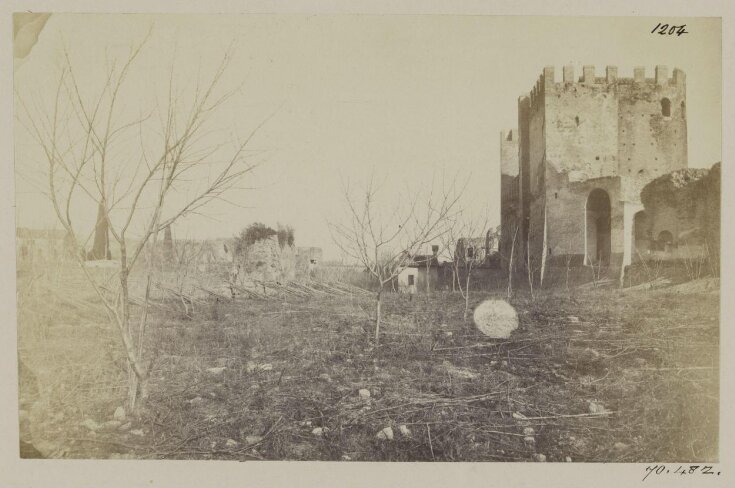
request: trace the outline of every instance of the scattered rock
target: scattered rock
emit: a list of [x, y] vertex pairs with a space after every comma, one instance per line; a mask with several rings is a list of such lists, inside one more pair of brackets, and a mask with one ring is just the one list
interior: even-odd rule
[[122, 406], [118, 406], [115, 410], [113, 416], [114, 420], [123, 421], [124, 421], [126, 417], [126, 413], [124, 408]]
[[332, 378], [327, 374], [325, 373], [321, 373], [318, 378], [323, 381], [330, 383], [332, 382]]
[[628, 450], [630, 446], [622, 442], [616, 442], [613, 446], [614, 451], [623, 452]]
[[250, 436], [246, 436], [245, 440], [248, 445], [258, 444], [259, 443], [263, 440], [263, 436], [253, 435], [248, 435]]
[[376, 437], [381, 440], [393, 440], [394, 436], [394, 435], [393, 431], [391, 427], [386, 427], [376, 434]]
[[328, 429], [324, 427], [317, 427], [312, 430], [312, 433], [314, 436], [321, 437], [325, 434]]
[[535, 433], [535, 431], [533, 427], [525, 427], [523, 431], [523, 434], [526, 436], [533, 436]]
[[299, 425], [309, 427], [312, 425], [312, 422], [308, 420], [304, 421], [299, 422]]
[[647, 363], [646, 359], [640, 357], [636, 357], [638, 358], [635, 358], [635, 363], [636, 361], [637, 366], [642, 367], [646, 365]]
[[141, 429], [133, 429], [135, 430], [130, 430], [130, 434], [137, 436], [144, 436], [144, 431]]
[[511, 332], [518, 328], [518, 316], [514, 308], [507, 302], [503, 300], [490, 299], [483, 302], [475, 309], [473, 316], [474, 322], [481, 333], [488, 337], [495, 338], [506, 338], [510, 337]]
[[100, 427], [100, 426], [97, 422], [92, 419], [85, 419], [80, 425], [84, 427], [93, 432], [96, 432]]
[[246, 365], [246, 371], [249, 373], [264, 371], [269, 371], [273, 369], [273, 365], [269, 363], [257, 364], [252, 361], [248, 361]]
[[578, 317], [574, 316], [568, 316], [567, 318], [570, 323], [579, 323], [580, 321], [580, 319]]
[[122, 422], [118, 420], [111, 420], [101, 424], [99, 427], [99, 430], [104, 431], [109, 431], [116, 430], [121, 426]]
[[532, 436], [527, 436], [525, 437], [524, 438], [524, 443], [527, 447], [532, 448], [534, 445], [535, 447], [535, 438]]
[[544, 454], [538, 453], [534, 453], [533, 456], [534, 461], [539, 462], [546, 462], [546, 457]]
[[124, 431], [125, 431], [129, 430], [132, 426], [133, 425], [129, 422], [122, 424], [119, 428], [119, 430]]
[[341, 457], [341, 459], [347, 461], [351, 461], [352, 459], [349, 455], [345, 454], [344, 453]]
[[478, 374], [468, 369], [464, 368], [457, 367], [446, 361], [442, 363], [443, 368], [451, 375], [457, 377], [465, 379], [474, 379], [478, 377]]
[[565, 462], [572, 462], [572, 461], [571, 457], [567, 456], [565, 458]]
[[233, 439], [227, 439], [226, 443], [224, 444], [228, 447], [235, 447], [239, 445], [239, 443]]
[[213, 375], [220, 375], [225, 371], [226, 367], [213, 367], [207, 369], [207, 372]]
[[603, 414], [609, 411], [602, 405], [602, 404], [595, 401], [589, 401], [588, 407], [589, 413], [594, 414]]
[[189, 400], [189, 403], [192, 404], [192, 405], [201, 403], [203, 400], [203, 399], [200, 395]]
[[514, 419], [521, 420], [527, 420], [527, 417], [521, 413], [519, 412], [513, 412], [512, 416]]
[[366, 400], [370, 398], [371, 396], [371, 394], [369, 390], [367, 389], [360, 389], [358, 392], [359, 397], [364, 400]]
[[411, 436], [411, 432], [409, 428], [405, 425], [400, 425], [399, 428], [399, 430], [402, 435], [406, 437], [410, 437]]

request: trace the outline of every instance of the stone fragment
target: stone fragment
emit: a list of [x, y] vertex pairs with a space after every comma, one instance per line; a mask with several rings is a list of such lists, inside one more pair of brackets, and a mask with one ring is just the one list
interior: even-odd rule
[[245, 440], [248, 445], [251, 445], [259, 443], [263, 440], [263, 437], [258, 435], [248, 435], [250, 436], [246, 436]]
[[361, 399], [366, 400], [370, 398], [371, 396], [371, 394], [369, 390], [363, 388], [358, 391], [358, 394]]
[[85, 419], [80, 425], [84, 427], [93, 432], [95, 432], [99, 430], [100, 426], [97, 422], [92, 419]]
[[377, 438], [381, 440], [387, 440], [392, 441], [394, 438], [394, 434], [392, 429], [390, 426], [383, 429], [379, 432], [376, 435]]
[[475, 308], [473, 316], [474, 322], [480, 332], [488, 337], [495, 338], [506, 338], [510, 337], [511, 332], [518, 328], [518, 317], [514, 308], [505, 300], [490, 299], [483, 302]]
[[124, 421], [126, 417], [126, 413], [124, 408], [122, 406], [118, 406], [115, 410], [113, 415], [113, 419], [116, 420], [120, 421]]
[[630, 446], [622, 442], [616, 442], [613, 446], [614, 451], [623, 452], [628, 450]]

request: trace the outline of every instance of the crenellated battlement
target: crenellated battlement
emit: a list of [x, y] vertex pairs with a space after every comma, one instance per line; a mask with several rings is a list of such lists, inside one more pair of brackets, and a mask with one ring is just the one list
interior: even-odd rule
[[678, 90], [684, 93], [686, 80], [685, 72], [675, 67], [670, 77], [668, 67], [664, 65], [657, 65], [654, 69], [654, 78], [647, 78], [646, 67], [640, 66], [633, 67], [632, 77], [618, 77], [618, 66], [606, 66], [603, 76], [598, 76], [595, 65], [584, 65], [579, 76], [575, 76], [575, 65], [565, 65], [561, 71], [561, 79], [557, 81], [555, 66], [544, 66], [542, 73], [527, 96], [529, 100], [530, 110], [534, 112], [541, 108], [547, 94], [552, 93], [556, 94], [571, 91], [577, 92], [581, 89], [587, 88], [596, 91], [600, 90], [609, 91], [613, 90], [618, 86], [628, 86], [654, 90], [658, 87]]
[[640, 66], [633, 67], [632, 78], [618, 77], [618, 66], [606, 66], [604, 76], [597, 76], [595, 65], [584, 65], [580, 76], [575, 78], [575, 65], [565, 65], [562, 69], [562, 78], [557, 82], [555, 75], [555, 67], [551, 66], [545, 67], [529, 95], [532, 99], [532, 103], [544, 95], [544, 91], [561, 87], [576, 86], [623, 84], [641, 84], [679, 86], [684, 86], [686, 79], [685, 72], [677, 68], [674, 69], [670, 78], [667, 65], [659, 65], [655, 66], [653, 78], [646, 78], [646, 67]]

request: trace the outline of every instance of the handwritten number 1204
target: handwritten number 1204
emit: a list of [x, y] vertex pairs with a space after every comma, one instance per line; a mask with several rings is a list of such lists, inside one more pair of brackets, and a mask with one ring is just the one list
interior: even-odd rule
[[664, 24], [658, 23], [651, 31], [652, 34], [667, 35], [671, 36], [675, 34], [678, 36], [689, 33], [686, 30], [686, 24], [680, 25], [676, 25]]

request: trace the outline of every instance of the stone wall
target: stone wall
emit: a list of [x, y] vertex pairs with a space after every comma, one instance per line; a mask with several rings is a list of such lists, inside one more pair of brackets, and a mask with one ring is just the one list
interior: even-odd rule
[[698, 256], [719, 256], [720, 240], [720, 164], [718, 163], [710, 169], [687, 169], [675, 171], [660, 177], [645, 186], [641, 194], [644, 207], [644, 216], [639, 234], [645, 241], [636, 245], [645, 250], [644, 256], [651, 259], [673, 260]]
[[[514, 161], [508, 153], [511, 149], [502, 138], [514, 132], [504, 132], [501, 137], [501, 221], [504, 227], [517, 223], [521, 229], [518, 247], [531, 253], [531, 262], [536, 261], [541, 279], [546, 265], [590, 263], [590, 214], [586, 208], [587, 200], [593, 189], [605, 190], [610, 201], [610, 269], [623, 269], [636, 253], [634, 233], [635, 216], [641, 208], [640, 190], [657, 177], [687, 166], [685, 73], [675, 68], [671, 79], [665, 66], [656, 66], [655, 78], [646, 78], [644, 68], [635, 68], [633, 78], [618, 78], [616, 67], [608, 66], [603, 77], [596, 77], [594, 66], [586, 66], [577, 80], [572, 66], [564, 66], [562, 80], [556, 81], [553, 67], [546, 67], [529, 94], [519, 98], [518, 105], [518, 155], [518, 179], [508, 178], [515, 175], [507, 166]], [[508, 234], [501, 242], [501, 255], [509, 254]], [[518, 199], [507, 198], [514, 191], [518, 191]], [[665, 219], [666, 211], [660, 208], [659, 215]], [[522, 254], [519, 261], [528, 262]]]
[[296, 272], [296, 255], [293, 247], [287, 245], [281, 248], [276, 234], [267, 238], [259, 240], [249, 246], [239, 258], [239, 262], [244, 280], [276, 281], [285, 280], [294, 280]]

